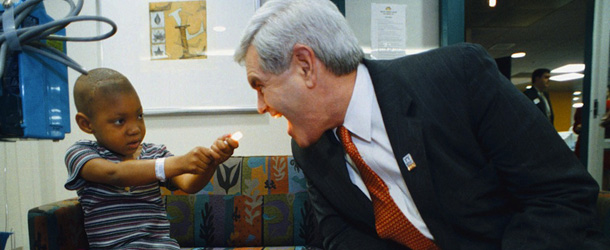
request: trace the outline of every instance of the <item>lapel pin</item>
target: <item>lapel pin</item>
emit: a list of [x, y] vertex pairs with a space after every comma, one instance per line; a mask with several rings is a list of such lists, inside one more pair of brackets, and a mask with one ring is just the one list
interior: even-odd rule
[[409, 154], [407, 154], [407, 155], [403, 157], [403, 161], [407, 167], [408, 171], [409, 171], [413, 170], [416, 166], [416, 165], [411, 155]]

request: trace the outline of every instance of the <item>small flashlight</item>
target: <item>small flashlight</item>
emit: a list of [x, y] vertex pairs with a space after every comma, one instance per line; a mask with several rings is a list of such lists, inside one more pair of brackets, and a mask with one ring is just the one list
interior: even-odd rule
[[[230, 135], [230, 138], [236, 141], [238, 141], [243, 137], [243, 133], [240, 131], [238, 131]], [[228, 143], [225, 139], [224, 143], [228, 145]]]
[[236, 141], [238, 141], [243, 137], [243, 133], [240, 131], [238, 131], [234, 133], [229, 137], [232, 139]]
[[[238, 131], [230, 135], [230, 138], [233, 140], [238, 141], [243, 137], [243, 133], [240, 131]], [[229, 145], [227, 141], [225, 139], [224, 143], [227, 145]]]

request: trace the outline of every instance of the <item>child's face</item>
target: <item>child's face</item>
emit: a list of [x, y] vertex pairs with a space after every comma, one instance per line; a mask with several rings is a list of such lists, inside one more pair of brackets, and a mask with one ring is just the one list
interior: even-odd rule
[[135, 92], [114, 94], [104, 98], [96, 98], [97, 107], [91, 120], [91, 128], [98, 143], [110, 150], [127, 158], [138, 158], [134, 153], [138, 151], [140, 145], [146, 133], [145, 123], [143, 117], [143, 110], [139, 98]]

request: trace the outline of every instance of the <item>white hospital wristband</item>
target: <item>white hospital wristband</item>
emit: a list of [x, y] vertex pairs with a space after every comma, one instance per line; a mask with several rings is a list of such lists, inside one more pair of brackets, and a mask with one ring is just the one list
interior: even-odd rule
[[159, 181], [164, 182], [166, 181], [165, 170], [164, 163], [165, 165], [165, 158], [157, 158], [155, 162], [155, 171], [156, 177]]

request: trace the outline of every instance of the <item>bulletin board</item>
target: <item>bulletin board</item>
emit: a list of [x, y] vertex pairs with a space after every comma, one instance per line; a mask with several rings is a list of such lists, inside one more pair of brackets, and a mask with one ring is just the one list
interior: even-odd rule
[[[99, 15], [109, 18], [117, 24], [118, 28], [116, 35], [100, 42], [101, 65], [121, 72], [130, 80], [139, 94], [145, 113], [155, 115], [189, 113], [207, 113], [256, 112], [256, 92], [251, 90], [247, 81], [245, 68], [233, 61], [233, 54], [239, 43], [242, 33], [255, 11], [260, 5], [259, 0], [215, 0], [195, 1], [149, 0], [143, 1], [105, 0], [98, 2]], [[100, 33], [106, 32], [101, 25]]]

